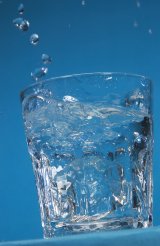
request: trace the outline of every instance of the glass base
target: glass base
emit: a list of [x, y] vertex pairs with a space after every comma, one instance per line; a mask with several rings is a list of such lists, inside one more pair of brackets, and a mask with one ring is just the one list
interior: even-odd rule
[[106, 221], [98, 221], [100, 222], [94, 221], [82, 223], [66, 223], [62, 222], [56, 223], [52, 222], [50, 226], [43, 227], [44, 231], [44, 238], [47, 239], [51, 238], [55, 236], [61, 236], [77, 234], [82, 233], [94, 232], [101, 231], [120, 230], [124, 229], [145, 228], [151, 226], [151, 223], [147, 220], [148, 221], [143, 221], [139, 219], [138, 220], [131, 217], [127, 217], [123, 218], [115, 219], [110, 219]]

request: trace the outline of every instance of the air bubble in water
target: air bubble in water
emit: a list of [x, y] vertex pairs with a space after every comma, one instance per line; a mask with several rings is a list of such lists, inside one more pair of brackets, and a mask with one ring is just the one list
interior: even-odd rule
[[63, 97], [63, 101], [66, 102], [76, 102], [79, 101], [75, 98], [71, 96], [67, 95]]
[[37, 45], [39, 41], [39, 35], [37, 34], [32, 34], [30, 37], [30, 43], [34, 45]]
[[13, 23], [18, 29], [23, 31], [27, 31], [29, 28], [30, 23], [26, 20], [20, 17], [19, 17], [15, 19], [14, 18]]
[[18, 8], [18, 12], [21, 16], [24, 12], [24, 5], [21, 3]]
[[35, 71], [31, 73], [31, 77], [36, 81], [37, 81], [47, 74], [48, 70], [48, 68], [44, 67], [40, 67], [42, 68], [38, 68], [34, 70]]
[[42, 54], [42, 61], [44, 64], [48, 64], [52, 62], [52, 58], [50, 56], [46, 54]]

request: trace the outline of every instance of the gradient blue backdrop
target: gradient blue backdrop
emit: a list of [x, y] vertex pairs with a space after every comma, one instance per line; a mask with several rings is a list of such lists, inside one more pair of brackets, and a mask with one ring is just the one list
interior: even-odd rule
[[[146, 75], [152, 78], [154, 86], [154, 133], [155, 137], [154, 152], [154, 225], [160, 225], [160, 171], [159, 162], [160, 132], [159, 128], [160, 120], [160, 44], [160, 1], [156, 0], [146, 0], [140, 1], [141, 7], [137, 8], [135, 0], [85, 0], [86, 6], [81, 6], [81, 0], [24, 0], [25, 10], [24, 16], [30, 21], [30, 28], [28, 32], [22, 33], [15, 28], [12, 23], [13, 18], [17, 17], [17, 7], [21, 1], [18, 0], [4, 0], [0, 5], [0, 241], [37, 238], [41, 238], [42, 234], [37, 196], [31, 162], [28, 156], [24, 133], [19, 96], [20, 90], [31, 83], [30, 72], [41, 65], [41, 53], [49, 53], [53, 58], [53, 62], [49, 68], [48, 77], [68, 74], [85, 72], [106, 71], [128, 72]], [[34, 32], [38, 33], [40, 37], [40, 41], [38, 46], [34, 47], [29, 43], [29, 36]], [[137, 28], [132, 25], [136, 21], [139, 23]], [[147, 31], [152, 29], [152, 34]]]

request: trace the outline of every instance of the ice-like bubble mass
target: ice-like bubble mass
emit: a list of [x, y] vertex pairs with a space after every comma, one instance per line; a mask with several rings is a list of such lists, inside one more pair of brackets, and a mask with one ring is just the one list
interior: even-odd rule
[[30, 25], [29, 21], [24, 19], [25, 18], [19, 17], [17, 19], [16, 17], [13, 21], [13, 23], [19, 30], [24, 31], [28, 31]]
[[33, 45], [37, 45], [39, 41], [39, 35], [34, 33], [34, 35], [33, 33], [30, 37], [30, 43]]

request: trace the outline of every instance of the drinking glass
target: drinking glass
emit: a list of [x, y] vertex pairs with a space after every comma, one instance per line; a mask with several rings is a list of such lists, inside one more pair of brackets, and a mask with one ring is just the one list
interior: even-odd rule
[[90, 73], [58, 77], [35, 83], [24, 90], [21, 94], [22, 109], [28, 148], [32, 161], [38, 193], [44, 237], [49, 238], [56, 236], [85, 232], [131, 228], [149, 227], [152, 223], [152, 147], [153, 143], [152, 124], [151, 91], [151, 80], [143, 76], [120, 73]]

